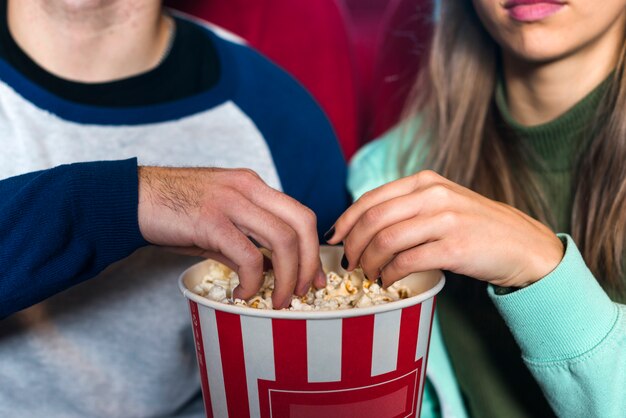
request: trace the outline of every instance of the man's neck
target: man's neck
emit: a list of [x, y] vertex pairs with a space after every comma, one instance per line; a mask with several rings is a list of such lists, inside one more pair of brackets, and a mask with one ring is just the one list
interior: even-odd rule
[[8, 0], [8, 26], [13, 37], [22, 50], [44, 69], [55, 75], [69, 80], [92, 83], [104, 82], [122, 79], [148, 71], [158, 65], [167, 48], [172, 24], [171, 20], [162, 14], [161, 2], [157, 0]]
[[507, 103], [512, 117], [522, 125], [531, 126], [549, 122], [564, 113], [585, 97], [611, 73], [617, 64], [623, 41], [623, 22], [621, 18], [619, 25], [613, 28], [612, 33], [607, 32], [603, 38], [566, 57], [547, 63], [532, 63], [524, 62], [504, 53], [503, 56], [504, 78], [507, 95]]

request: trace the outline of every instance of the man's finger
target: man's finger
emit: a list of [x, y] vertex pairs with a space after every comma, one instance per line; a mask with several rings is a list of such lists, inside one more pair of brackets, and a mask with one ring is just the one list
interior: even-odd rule
[[[275, 275], [275, 287], [272, 297], [274, 308], [283, 308], [289, 305], [297, 282], [299, 261], [298, 238], [297, 233], [286, 223], [281, 219], [250, 201], [242, 195], [237, 201], [236, 207], [231, 205], [225, 209], [233, 223], [246, 235], [251, 237], [263, 246], [272, 251], [272, 263]], [[248, 244], [254, 247], [251, 241], [246, 238]]]
[[230, 260], [225, 263], [238, 273], [240, 283], [233, 293], [233, 297], [247, 300], [256, 294], [263, 284], [263, 256], [258, 248], [254, 246], [247, 236], [234, 225], [227, 217], [215, 217], [209, 222], [205, 223], [203, 228], [198, 231], [196, 237], [196, 247], [207, 248], [210, 255], [214, 248], [223, 256], [219, 258]]
[[223, 264], [230, 268], [231, 270], [236, 271], [238, 270], [238, 266], [228, 258], [221, 254], [215, 251], [209, 250], [204, 249], [196, 246], [188, 247], [165, 246], [160, 248], [173, 253], [195, 257], [201, 257], [205, 259], [209, 259], [214, 260]]
[[294, 199], [270, 187], [259, 181], [258, 187], [252, 187], [248, 198], [255, 204], [273, 214], [291, 227], [296, 233], [298, 244], [298, 272], [295, 293], [299, 295], [305, 294], [318, 276], [321, 269], [319, 258], [319, 242], [317, 234], [316, 216], [311, 210]]

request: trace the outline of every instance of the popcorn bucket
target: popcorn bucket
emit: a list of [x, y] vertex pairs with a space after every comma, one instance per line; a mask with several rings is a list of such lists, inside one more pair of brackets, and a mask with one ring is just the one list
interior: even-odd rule
[[[201, 281], [207, 270], [207, 262], [201, 262], [186, 270], [179, 279], [179, 286], [189, 303], [205, 408], [207, 417], [322, 418], [356, 417], [365, 418], [419, 417], [436, 295], [444, 285], [444, 278], [440, 271], [413, 274], [403, 279], [402, 283], [411, 289], [416, 296], [382, 305], [334, 311], [290, 311], [262, 310], [211, 301], [196, 294], [191, 290]], [[343, 251], [342, 247], [321, 246], [322, 265], [331, 270], [343, 274], [340, 262]]]

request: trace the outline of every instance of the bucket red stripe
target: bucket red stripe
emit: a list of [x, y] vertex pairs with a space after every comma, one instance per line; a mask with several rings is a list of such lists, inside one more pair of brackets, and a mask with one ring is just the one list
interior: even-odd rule
[[277, 382], [286, 383], [307, 383], [307, 351], [306, 320], [298, 320], [272, 319], [272, 326], [274, 349], [275, 376]]
[[190, 300], [189, 301], [190, 311], [195, 342], [196, 346], [198, 366], [200, 373], [202, 391], [204, 400], [205, 412], [207, 418], [213, 418], [210, 395], [208, 377], [207, 378], [206, 360], [203, 343], [202, 333], [200, 324], [198, 308], [196, 303]]
[[417, 345], [421, 307], [420, 305], [405, 308], [402, 310], [400, 326], [399, 347], [397, 366], [398, 369], [414, 366], [415, 362], [415, 356]]
[[219, 340], [227, 407], [230, 418], [231, 417], [241, 418], [249, 416], [249, 402], [247, 393], [246, 374], [244, 358], [243, 342], [240, 319], [238, 315], [228, 313], [220, 311], [215, 311]]
[[341, 375], [343, 383], [344, 382], [369, 380], [371, 374], [372, 362], [372, 355], [374, 328], [374, 314], [361, 317], [347, 318], [342, 320], [342, 356], [341, 360], [342, 368]]

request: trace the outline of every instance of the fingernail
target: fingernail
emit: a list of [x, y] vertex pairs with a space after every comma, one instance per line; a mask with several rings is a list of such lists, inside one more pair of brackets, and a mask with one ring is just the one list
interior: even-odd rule
[[263, 258], [263, 271], [267, 271], [273, 269], [273, 267], [272, 260], [270, 259], [264, 255]]
[[274, 307], [275, 310], [280, 310], [288, 308], [290, 304], [290, 301], [284, 301], [283, 303], [279, 304]]
[[341, 265], [344, 270], [347, 270], [349, 265], [349, 263], [345, 255], [345, 253], [342, 257], [341, 261]]
[[377, 285], [381, 287], [383, 286], [382, 278], [379, 276], [376, 281]]
[[318, 275], [318, 284], [321, 286], [325, 287], [327, 283], [327, 276], [322, 269], [320, 271]]
[[328, 231], [324, 233], [324, 240], [327, 241], [331, 239], [335, 233], [335, 226], [332, 226]]
[[250, 236], [248, 236], [248, 238], [253, 244], [254, 245], [258, 248], [262, 247], [262, 246], [257, 240]]

